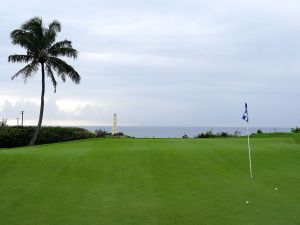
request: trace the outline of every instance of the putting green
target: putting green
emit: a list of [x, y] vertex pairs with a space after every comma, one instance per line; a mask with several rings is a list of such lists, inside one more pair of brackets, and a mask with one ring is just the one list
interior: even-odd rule
[[0, 150], [0, 224], [7, 225], [170, 225], [300, 225], [300, 135], [271, 136], [252, 139], [252, 154], [254, 180], [249, 180], [247, 142], [246, 138], [204, 139], [95, 139], [39, 146]]

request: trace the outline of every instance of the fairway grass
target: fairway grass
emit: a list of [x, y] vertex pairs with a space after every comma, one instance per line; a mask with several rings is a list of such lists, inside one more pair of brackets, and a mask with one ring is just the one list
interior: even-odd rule
[[203, 139], [94, 139], [29, 147], [0, 150], [0, 224], [7, 225], [199, 225], [300, 225], [300, 135], [290, 135], [281, 137], [252, 138], [252, 155], [254, 180], [249, 179], [247, 138]]

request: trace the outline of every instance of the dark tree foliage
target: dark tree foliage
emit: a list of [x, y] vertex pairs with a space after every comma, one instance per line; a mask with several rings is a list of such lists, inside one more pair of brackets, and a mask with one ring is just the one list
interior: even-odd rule
[[112, 136], [119, 137], [125, 136], [123, 132], [116, 132], [118, 133], [112, 134]]
[[259, 129], [258, 131], [257, 129], [257, 134], [263, 134], [263, 132]]
[[300, 128], [298, 127], [294, 128], [291, 128], [291, 132], [294, 133], [300, 133]]
[[196, 136], [194, 137], [197, 138], [213, 138], [228, 137], [235, 137], [238, 135], [233, 134], [235, 135], [230, 134], [226, 132], [223, 132], [215, 133], [211, 130], [208, 131], [204, 132], [203, 132], [199, 134]]
[[2, 119], [2, 121], [0, 121], [0, 127], [6, 127], [7, 125], [7, 120], [6, 119]]
[[111, 133], [110, 133], [106, 131], [101, 129], [97, 129], [96, 131], [95, 129], [96, 137], [100, 137], [98, 138], [102, 137], [111, 136]]
[[[62, 127], [42, 127], [39, 135], [37, 139], [36, 144], [43, 144], [61, 142], [75, 140], [90, 138], [94, 138], [96, 135], [89, 131], [82, 128]], [[26, 146], [32, 137], [36, 128], [37, 127], [30, 127], [14, 126], [12, 127], [9, 126], [5, 127], [0, 127], [0, 148], [8, 148], [15, 147]]]

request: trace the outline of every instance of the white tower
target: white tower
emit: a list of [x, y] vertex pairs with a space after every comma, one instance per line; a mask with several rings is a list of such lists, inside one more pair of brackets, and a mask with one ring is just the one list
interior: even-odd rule
[[112, 134], [116, 134], [117, 132], [117, 115], [115, 112], [113, 116], [113, 121]]

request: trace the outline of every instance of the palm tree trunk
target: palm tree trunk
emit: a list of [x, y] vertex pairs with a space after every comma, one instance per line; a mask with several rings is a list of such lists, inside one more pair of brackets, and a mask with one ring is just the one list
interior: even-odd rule
[[44, 63], [41, 63], [42, 71], [42, 85], [41, 100], [40, 111], [38, 125], [32, 138], [29, 144], [30, 145], [34, 145], [38, 136], [38, 134], [42, 124], [44, 109], [44, 102], [45, 86], [45, 78]]

